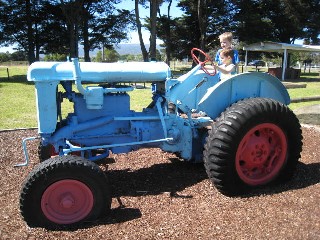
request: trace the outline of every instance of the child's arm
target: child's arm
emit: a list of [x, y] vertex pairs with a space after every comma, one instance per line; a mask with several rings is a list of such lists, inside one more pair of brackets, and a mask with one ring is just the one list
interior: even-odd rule
[[235, 71], [236, 67], [236, 65], [232, 64], [227, 65], [229, 66], [222, 65], [218, 66], [215, 66], [217, 70], [219, 70], [221, 73], [226, 74], [230, 73], [234, 71]]
[[208, 70], [215, 70], [215, 65], [205, 65], [204, 68]]
[[210, 73], [214, 73], [216, 70], [215, 65], [204, 65], [203, 67]]

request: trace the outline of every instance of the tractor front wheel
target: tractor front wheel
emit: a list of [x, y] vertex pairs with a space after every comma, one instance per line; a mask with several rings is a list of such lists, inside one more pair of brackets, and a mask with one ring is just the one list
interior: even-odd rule
[[38, 146], [38, 155], [40, 162], [42, 162], [54, 156], [57, 156], [58, 154], [55, 150], [54, 146], [50, 144], [48, 144], [45, 146], [44, 146], [41, 141]]
[[56, 156], [47, 161], [41, 162], [29, 175], [26, 179], [23, 185], [20, 196], [20, 210], [23, 217], [29, 226], [34, 227], [58, 228], [63, 226], [72, 227], [84, 222], [93, 221], [110, 209], [111, 203], [111, 199], [108, 182], [105, 174], [96, 164], [80, 157], [71, 156]]
[[225, 111], [216, 121], [213, 125], [205, 144], [204, 157], [205, 166], [208, 176], [219, 191], [226, 195], [236, 195], [244, 193], [249, 189], [274, 182], [278, 179], [287, 179], [292, 175], [299, 158], [302, 147], [302, 134], [300, 125], [298, 120], [291, 110], [285, 105], [271, 99], [257, 98], [253, 98], [237, 102]]

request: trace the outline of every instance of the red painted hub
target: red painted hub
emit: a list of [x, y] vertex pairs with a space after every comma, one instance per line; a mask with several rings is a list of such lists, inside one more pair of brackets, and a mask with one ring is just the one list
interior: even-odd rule
[[49, 153], [51, 157], [54, 156], [58, 155], [58, 154], [55, 150], [54, 146], [52, 144], [49, 151]]
[[265, 184], [272, 180], [277, 175], [284, 164], [285, 164], [287, 152], [287, 139], [283, 131], [277, 125], [270, 123], [263, 123], [265, 124], [260, 124], [251, 129], [243, 138], [240, 143], [236, 153], [236, 161], [235, 159], [237, 173], [242, 180], [249, 185], [260, 185]]
[[[49, 151], [49, 153], [51, 157], [59, 155], [55, 150], [55, 148], [52, 144], [51, 147]], [[77, 156], [81, 156], [81, 152], [79, 151], [75, 151], [77, 152], [71, 152], [71, 155]], [[73, 144], [76, 146], [80, 146], [80, 144]]]
[[83, 183], [77, 180], [73, 180], [65, 179], [54, 183], [47, 188], [44, 192], [42, 196], [41, 203], [41, 208], [45, 216], [51, 221], [58, 224], [68, 224], [75, 223], [85, 218], [91, 211], [93, 207], [94, 202], [94, 198], [92, 193], [90, 189]]

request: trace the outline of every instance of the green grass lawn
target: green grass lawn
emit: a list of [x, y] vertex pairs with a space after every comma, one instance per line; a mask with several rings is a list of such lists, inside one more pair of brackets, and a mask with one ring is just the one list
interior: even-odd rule
[[[0, 110], [1, 114], [0, 121], [0, 129], [26, 128], [37, 127], [37, 118], [35, 94], [34, 84], [27, 81], [26, 76], [27, 66], [9, 66], [9, 79], [7, 75], [7, 67], [0, 66]], [[291, 89], [288, 90], [291, 98], [320, 95], [320, 81], [318, 73], [313, 73], [309, 74], [303, 74], [301, 81], [307, 83], [307, 88]], [[151, 90], [147, 88], [145, 89], [136, 89], [129, 93], [131, 100], [131, 109], [138, 111], [147, 106], [151, 101]], [[295, 109], [304, 106], [316, 104], [320, 104], [320, 100], [311, 102], [293, 103], [288, 106], [292, 109]], [[67, 113], [72, 110], [72, 104], [64, 100], [65, 105], [62, 112]], [[175, 74], [179, 74], [179, 72], [175, 72]]]
[[9, 66], [9, 80], [7, 74], [7, 68], [0, 65], [0, 110], [1, 114], [0, 121], [0, 129], [22, 128], [27, 127], [36, 127], [37, 125], [36, 109], [35, 96], [35, 91], [33, 83], [28, 83], [26, 78], [27, 66]]
[[[320, 96], [320, 78], [317, 82], [315, 81], [311, 81], [305, 82], [307, 81], [303, 81], [300, 83], [305, 83], [307, 84], [306, 88], [298, 89], [300, 88], [292, 89], [288, 89], [289, 94], [291, 99], [296, 98], [301, 98], [309, 96]], [[309, 102], [291, 103], [289, 106], [292, 110], [305, 106], [316, 104], [320, 104], [320, 101], [307, 101]]]

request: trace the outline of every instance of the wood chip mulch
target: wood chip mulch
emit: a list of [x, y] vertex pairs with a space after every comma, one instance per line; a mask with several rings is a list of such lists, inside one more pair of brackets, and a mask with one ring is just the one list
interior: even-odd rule
[[108, 174], [113, 193], [111, 214], [85, 227], [69, 231], [51, 231], [41, 228], [29, 228], [23, 220], [19, 211], [19, 198], [21, 185], [28, 173], [38, 163], [37, 154], [37, 141], [27, 142], [30, 156], [30, 164], [26, 167], [14, 167], [14, 164], [24, 161], [21, 143], [23, 138], [37, 135], [36, 130], [28, 130], [6, 131], [0, 132], [0, 239], [96, 239], [320, 239], [320, 133], [319, 128], [303, 126], [303, 150], [301, 159], [293, 179], [284, 184], [261, 189], [242, 197], [227, 197], [219, 193], [211, 184], [208, 179], [202, 164], [192, 164], [181, 161], [171, 154], [165, 153], [158, 149], [144, 149], [126, 154], [111, 155], [108, 161]]

